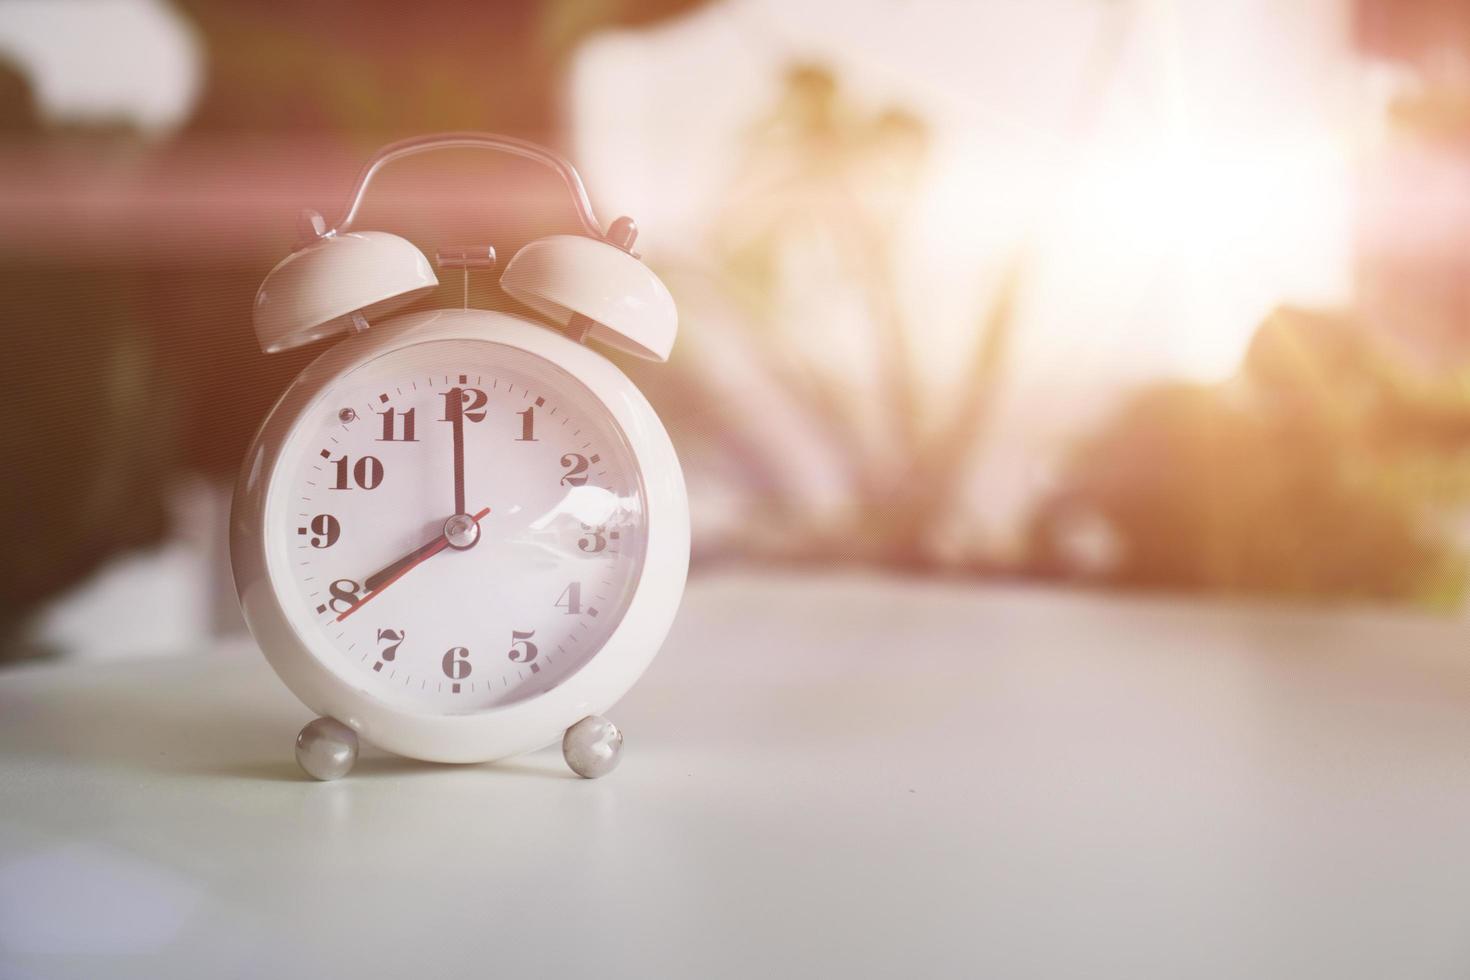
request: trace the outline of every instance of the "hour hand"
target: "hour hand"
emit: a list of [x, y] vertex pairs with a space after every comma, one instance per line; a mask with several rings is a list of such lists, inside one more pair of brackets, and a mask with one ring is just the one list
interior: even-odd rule
[[448, 543], [445, 537], [441, 534], [376, 572], [364, 581], [363, 587], [366, 592], [374, 592], [418, 562], [423, 560], [445, 547]]
[[456, 514], [447, 520], [441, 534], [374, 573], [364, 582], [365, 596], [336, 617], [339, 622], [345, 619], [425, 560], [447, 547], [462, 549], [470, 547], [477, 542], [479, 535], [479, 522], [491, 511], [487, 506], [473, 515]]

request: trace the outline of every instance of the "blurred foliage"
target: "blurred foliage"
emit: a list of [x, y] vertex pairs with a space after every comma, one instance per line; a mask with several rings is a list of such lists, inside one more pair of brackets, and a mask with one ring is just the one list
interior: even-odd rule
[[1470, 375], [1426, 375], [1398, 357], [1365, 326], [1344, 316], [1281, 309], [1259, 327], [1238, 376], [1220, 385], [1158, 384], [1140, 390], [1074, 452], [1055, 490], [1038, 510], [1029, 531], [1035, 571], [1119, 585], [1297, 596], [1409, 600], [1436, 607], [1453, 606], [1464, 598], [1465, 561], [1454, 545], [1450, 519], [1470, 501]]
[[[818, 62], [796, 62], [789, 67], [772, 108], [750, 127], [732, 185], [711, 228], [705, 263], [696, 270], [663, 269], [676, 291], [685, 328], [669, 372], [636, 372], [640, 384], [653, 391], [675, 389], [662, 401], [679, 405], [701, 424], [680, 452], [708, 445], [702, 464], [744, 489], [747, 507], [726, 540], [696, 539], [696, 559], [729, 555], [825, 564], [846, 561], [918, 570], [989, 572], [1002, 570], [996, 558], [954, 541], [954, 522], [966, 509], [970, 470], [985, 448], [1009, 364], [1020, 298], [1031, 274], [1031, 241], [1025, 236], [1004, 255], [986, 301], [973, 317], [974, 329], [955, 352], [954, 389], [942, 393], [916, 366], [912, 346], [924, 338], [899, 283], [899, 251], [922, 188], [932, 137], [927, 122], [905, 106], [870, 106], [842, 86], [834, 70]], [[1131, 5], [1114, 3], [1097, 24], [1065, 121], [1069, 137], [1085, 141], [1101, 116], [1134, 20]], [[823, 459], [820, 488], [790, 464], [794, 454]], [[754, 388], [764, 407], [755, 423], [731, 403], [751, 402]], [[748, 374], [739, 398], [732, 398], [728, 378]], [[837, 355], [860, 350], [862, 365]], [[676, 440], [688, 419], [673, 417]]]
[[[1432, 344], [1433, 318], [1423, 304], [1459, 303], [1463, 290], [1417, 252], [1406, 267], [1358, 268], [1381, 288], [1406, 292], [1389, 309], [1414, 312], [1406, 322], [1368, 323], [1355, 314], [1279, 309], [1260, 326], [1236, 376], [1221, 385], [1163, 382], [1138, 389], [1070, 455], [1053, 489], [1035, 510], [1028, 531], [1030, 572], [1119, 586], [1288, 596], [1405, 600], [1441, 610], [1462, 607], [1466, 596], [1470, 501], [1470, 373], [1424, 366], [1423, 350], [1437, 350], [1439, 363], [1463, 364], [1463, 344]], [[1400, 62], [1414, 79], [1391, 100], [1387, 121], [1394, 135], [1436, 146], [1463, 167], [1470, 115], [1463, 68], [1470, 57], [1470, 6], [1456, 0], [1353, 0], [1353, 24], [1358, 46], [1367, 56]], [[1451, 306], [1447, 314], [1461, 332], [1462, 319]]]
[[[902, 225], [916, 200], [931, 135], [921, 118], [899, 106], [867, 107], [843, 89], [833, 71], [818, 63], [796, 63], [788, 68], [774, 103], [744, 134], [743, 150], [695, 269], [663, 267], [680, 301], [685, 328], [669, 371], [632, 370], [656, 401], [682, 407], [672, 421], [682, 449], [699, 454], [699, 440], [712, 441], [719, 456], [738, 462], [722, 473], [743, 488], [746, 516], [737, 542], [698, 541], [696, 560], [734, 553], [779, 560], [856, 561], [909, 566], [931, 562], [925, 542], [929, 518], [941, 508], [933, 498], [958, 486], [963, 457], [944, 448], [974, 442], [973, 423], [985, 414], [980, 404], [965, 402], [931, 428], [924, 425], [923, 384], [910, 350], [917, 336], [899, 292], [894, 229]], [[847, 503], [836, 512], [814, 509], [809, 490], [788, 471], [791, 455], [805, 450], [789, 437], [798, 429], [815, 434], [836, 465], [829, 477]], [[727, 397], [736, 361], [780, 398], [769, 410], [785, 432], [753, 429], [748, 407]], [[996, 322], [976, 343], [979, 373], [968, 389], [987, 393], [996, 366]], [[851, 346], [869, 353], [870, 378], [857, 379], [830, 351]], [[802, 304], [823, 296], [823, 323], [812, 323]], [[699, 419], [698, 433], [680, 433], [680, 415]]]

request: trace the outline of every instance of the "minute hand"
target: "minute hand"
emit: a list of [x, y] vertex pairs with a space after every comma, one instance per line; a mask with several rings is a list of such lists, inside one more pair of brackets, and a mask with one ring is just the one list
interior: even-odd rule
[[463, 404], [464, 390], [456, 387], [449, 394], [453, 407], [449, 410], [453, 439], [453, 470], [455, 515], [465, 514], [464, 469], [464, 408]]
[[374, 592], [412, 566], [436, 553], [447, 545], [447, 540], [441, 535], [408, 553], [367, 578], [364, 583], [364, 591]]

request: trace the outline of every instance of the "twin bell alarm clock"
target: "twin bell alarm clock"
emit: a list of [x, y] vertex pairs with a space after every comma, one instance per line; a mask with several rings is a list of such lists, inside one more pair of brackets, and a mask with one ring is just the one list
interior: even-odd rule
[[[345, 213], [332, 229], [314, 212], [304, 222], [309, 242], [271, 269], [255, 298], [254, 331], [266, 354], [330, 338], [334, 343], [302, 371], [271, 410], [248, 452], [235, 491], [229, 532], [234, 579], [245, 620], [273, 668], [291, 691], [318, 716], [298, 734], [296, 756], [308, 775], [331, 780], [351, 771], [361, 739], [405, 757], [449, 763], [490, 762], [561, 741], [567, 764], [586, 778], [604, 775], [618, 762], [623, 734], [601, 715], [643, 674], [666, 636], [684, 590], [689, 550], [689, 509], [680, 467], [666, 431], [643, 395], [596, 346], [664, 362], [676, 337], [677, 314], [668, 290], [632, 250], [637, 228], [625, 217], [602, 229], [573, 166], [543, 146], [489, 134], [446, 134], [386, 146], [362, 171]], [[364, 194], [383, 166], [409, 155], [451, 148], [486, 148], [542, 163], [563, 178], [582, 231], [529, 242], [505, 266], [498, 285], [526, 310], [519, 315], [469, 308], [390, 314], [437, 288], [436, 269], [495, 265], [491, 248], [441, 250], [435, 263], [399, 235], [353, 229]]]

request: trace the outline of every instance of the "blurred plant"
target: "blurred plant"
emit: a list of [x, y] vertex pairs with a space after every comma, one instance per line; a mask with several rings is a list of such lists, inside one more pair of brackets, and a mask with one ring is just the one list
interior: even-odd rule
[[[748, 130], [737, 178], [711, 231], [706, 262], [697, 270], [666, 269], [690, 323], [670, 377], [640, 372], [640, 382], [663, 392], [662, 402], [687, 408], [683, 441], [688, 452], [738, 460], [720, 475], [742, 483], [748, 512], [730, 549], [772, 557], [918, 562], [920, 530], [910, 521], [919, 469], [933, 468], [910, 344], [913, 339], [896, 283], [893, 232], [915, 200], [929, 135], [918, 117], [898, 107], [867, 113], [847, 98], [828, 69], [804, 63], [789, 70], [774, 108]], [[816, 477], [791, 464], [798, 455], [816, 471]], [[765, 406], [764, 421], [751, 418], [751, 403]], [[705, 536], [703, 555], [722, 550]]]
[[1029, 531], [1036, 572], [1129, 586], [1179, 588], [1241, 593], [1406, 599], [1441, 608], [1460, 602], [1465, 588], [1465, 557], [1455, 549], [1449, 519], [1470, 500], [1470, 376], [1426, 376], [1395, 355], [1360, 323], [1345, 317], [1282, 308], [1259, 328], [1237, 377], [1221, 385], [1159, 384], [1142, 389], [1076, 450], [1055, 490], [1037, 511]]
[[[747, 509], [724, 547], [703, 535], [703, 556], [727, 552], [800, 560], [850, 560], [902, 567], [984, 567], [990, 558], [946, 541], [963, 499], [969, 468], [981, 450], [1006, 370], [1018, 303], [1030, 267], [1027, 241], [1013, 247], [961, 359], [952, 397], [925, 399], [936, 386], [922, 381], [910, 346], [921, 336], [908, 315], [897, 272], [901, 233], [918, 199], [931, 136], [922, 120], [902, 107], [867, 110], [841, 89], [834, 73], [818, 64], [791, 66], [773, 108], [751, 128], [727, 203], [712, 227], [708, 264], [697, 271], [664, 269], [678, 295], [686, 329], [672, 375], [638, 371], [640, 384], [667, 392], [666, 404], [689, 409], [683, 448], [694, 455], [708, 448], [704, 465], [743, 485]], [[1119, 16], [1102, 20], [1068, 124], [1080, 138], [1092, 124], [1114, 73], [1130, 21], [1128, 5], [1118, 5]], [[759, 398], [763, 420], [753, 425], [747, 405]]]

